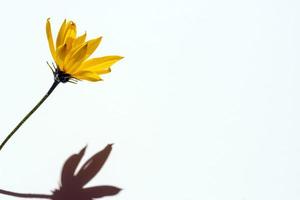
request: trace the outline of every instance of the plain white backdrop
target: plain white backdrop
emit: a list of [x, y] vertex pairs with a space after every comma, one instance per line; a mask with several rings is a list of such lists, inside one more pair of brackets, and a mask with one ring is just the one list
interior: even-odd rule
[[[103, 36], [102, 44], [93, 56], [120, 54], [126, 58], [114, 65], [112, 73], [104, 76], [104, 82], [95, 83], [81, 82], [77, 85], [69, 84], [60, 85], [51, 96], [17, 133], [0, 154], [0, 188], [19, 192], [48, 193], [58, 186], [61, 167], [66, 158], [88, 144], [86, 159], [109, 143], [115, 143], [111, 156], [103, 169], [89, 185], [113, 184], [124, 189], [119, 195], [106, 199], [125, 200], [265, 200], [298, 200], [300, 196], [300, 117], [299, 96], [300, 76], [300, 2], [295, 0], [227, 0], [156, 0], [148, 1], [130, 0], [36, 1], [32, 0], [22, 1], [11, 0], [0, 2], [0, 66], [1, 70], [0, 87], [1, 94], [0, 107], [0, 139], [3, 140], [16, 124], [36, 103], [45, 94], [54, 79], [45, 61], [52, 61], [45, 34], [45, 21], [50, 16], [54, 34], [65, 18], [76, 21], [79, 33], [88, 32], [88, 38]], [[1, 199], [9, 200], [16, 199], [0, 195]]]

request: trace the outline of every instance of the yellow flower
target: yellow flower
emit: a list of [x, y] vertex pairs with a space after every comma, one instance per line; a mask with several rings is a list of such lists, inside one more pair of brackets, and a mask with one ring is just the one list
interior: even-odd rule
[[47, 19], [46, 28], [47, 37], [49, 45], [50, 50], [55, 63], [53, 72], [55, 76], [55, 80], [59, 82], [70, 82], [70, 79], [94, 81], [102, 80], [99, 75], [104, 74], [111, 72], [110, 66], [124, 57], [118, 56], [107, 56], [88, 59], [98, 46], [100, 44], [102, 37], [100, 37], [86, 41], [86, 33], [80, 36], [77, 36], [76, 24], [71, 21], [64, 20], [57, 35], [55, 46], [54, 44], [51, 29], [50, 19]]

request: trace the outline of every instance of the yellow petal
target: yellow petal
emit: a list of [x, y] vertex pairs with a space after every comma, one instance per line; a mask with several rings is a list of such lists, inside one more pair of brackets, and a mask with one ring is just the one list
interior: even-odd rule
[[71, 22], [68, 22], [64, 37], [64, 42], [62, 43], [67, 44], [67, 48], [70, 49], [72, 48], [72, 44], [76, 37], [77, 32], [76, 28], [76, 24], [74, 22], [70, 21]]
[[78, 69], [78, 71], [90, 71], [98, 74], [109, 73], [110, 71], [110, 67], [115, 63], [123, 58], [124, 57], [118, 56], [103, 56], [105, 57], [93, 58], [88, 60], [82, 63], [82, 64]]
[[64, 60], [64, 64], [68, 63], [69, 62], [71, 57], [74, 53], [75, 52], [81, 47], [84, 45], [85, 45], [84, 42], [86, 37], [86, 33], [78, 37], [74, 40], [72, 44], [72, 48], [69, 50], [68, 51], [67, 55]]
[[46, 28], [46, 32], [49, 45], [49, 46], [53, 59], [56, 60], [56, 56], [53, 40], [52, 33], [51, 29], [50, 18], [47, 19]]
[[[82, 46], [78, 48], [78, 50], [71, 55], [71, 56], [68, 60], [67, 59], [64, 65], [67, 66], [68, 66], [68, 73], [73, 74], [81, 64], [81, 63], [89, 57], [95, 50], [97, 48], [101, 41], [101, 37], [94, 39], [88, 41]], [[80, 59], [74, 57], [75, 53], [80, 49], [84, 47], [83, 46], [86, 46], [87, 50], [86, 48], [85, 56], [80, 58]]]
[[95, 74], [96, 73], [86, 72], [82, 72], [72, 75], [73, 76], [76, 78], [80, 80], [84, 80], [93, 81], [93, 82], [102, 80], [99, 75]]
[[64, 65], [63, 67], [64, 61], [68, 51], [67, 50], [67, 46], [66, 44], [61, 46], [56, 50], [56, 63], [61, 71], [64, 71]]
[[96, 38], [88, 41], [87, 40], [88, 48], [86, 56], [86, 59], [94, 52], [100, 43], [102, 39], [102, 37], [98, 37], [100, 38]]
[[111, 72], [111, 68], [107, 67], [109, 68], [105, 68], [94, 70], [88, 70], [84, 71], [86, 70], [79, 71], [73, 74], [75, 74], [84, 72], [88, 72], [93, 73], [99, 75], [106, 74]]
[[65, 32], [66, 30], [67, 25], [66, 20], [67, 19], [65, 19], [62, 24], [58, 33], [56, 41], [56, 48], [59, 48], [62, 44], [63, 46]]
[[94, 70], [90, 70], [90, 71], [99, 75], [104, 74], [110, 73], [111, 72], [111, 68], [107, 67], [109, 68], [103, 68]]
[[72, 45], [72, 49], [77, 47], [81, 45], [85, 42], [86, 37], [86, 33], [84, 33], [84, 34], [78, 37], [73, 41]]
[[87, 44], [86, 44], [82, 46], [77, 50], [76, 50], [67, 63], [65, 63], [64, 67], [64, 71], [67, 73], [72, 74], [73, 69], [78, 67], [84, 60], [87, 52], [88, 46]]

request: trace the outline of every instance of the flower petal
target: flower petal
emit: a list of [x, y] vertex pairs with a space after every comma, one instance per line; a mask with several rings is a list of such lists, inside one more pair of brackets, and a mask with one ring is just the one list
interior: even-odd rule
[[64, 71], [64, 66], [63, 66], [65, 58], [68, 52], [67, 50], [67, 46], [66, 44], [61, 46], [56, 50], [56, 63], [61, 71]]
[[88, 46], [88, 44], [85, 44], [76, 50], [70, 58], [68, 62], [64, 64], [64, 71], [67, 73], [72, 74], [73, 69], [78, 67], [84, 60], [87, 52]]
[[102, 68], [104, 69], [100, 69], [96, 71], [87, 71], [89, 70], [85, 71], [81, 71], [74, 73], [72, 73], [72, 76], [77, 76], [79, 74], [84, 74], [89, 73], [96, 74], [98, 76], [104, 74], [110, 73], [111, 72], [111, 68]]
[[85, 56], [81, 58], [80, 57], [80, 61], [77, 57], [76, 59], [76, 63], [75, 64], [74, 57], [75, 52], [71, 54], [74, 54], [69, 58], [67, 59], [69, 60], [65, 60], [65, 65], [69, 66], [68, 68], [68, 72], [66, 73], [72, 74], [76, 71], [79, 71], [78, 68], [84, 60], [86, 60], [95, 50], [99, 44], [101, 40], [101, 37], [98, 38], [94, 39], [93, 39], [86, 42], [83, 46], [79, 47], [77, 51], [83, 47], [84, 46], [88, 47], [87, 48]]
[[74, 40], [72, 44], [72, 48], [69, 50], [68, 51], [68, 52], [64, 60], [64, 64], [68, 63], [70, 60], [70, 59], [74, 53], [75, 52], [84, 45], [84, 42], [86, 37], [86, 33], [78, 37]]
[[70, 49], [72, 48], [72, 44], [76, 37], [77, 32], [76, 28], [76, 24], [74, 22], [70, 21], [71, 22], [68, 22], [66, 30], [64, 37], [64, 44], [67, 44], [67, 48]]
[[65, 19], [62, 24], [58, 33], [56, 41], [56, 48], [59, 48], [62, 44], [63, 46], [65, 32], [66, 30], [67, 25], [66, 20], [67, 19]]
[[102, 39], [102, 37], [100, 37], [87, 41], [88, 47], [86, 58], [87, 59], [96, 49], [100, 43]]
[[84, 72], [79, 72], [75, 74], [72, 74], [72, 76], [80, 80], [86, 80], [96, 82], [96, 81], [100, 81], [102, 80], [99, 75], [96, 74], [91, 72], [83, 71]]
[[112, 65], [123, 58], [124, 57], [118, 56], [105, 56], [103, 57], [93, 58], [86, 61], [78, 68], [78, 70], [85, 71], [90, 71], [99, 74], [109, 73], [111, 65]]
[[46, 24], [46, 32], [49, 45], [49, 46], [53, 59], [56, 60], [56, 54], [54, 46], [52, 33], [51, 29], [50, 18], [48, 18]]
[[77, 47], [81, 45], [85, 42], [86, 36], [86, 31], [84, 34], [78, 37], [73, 41], [72, 45], [72, 49]]

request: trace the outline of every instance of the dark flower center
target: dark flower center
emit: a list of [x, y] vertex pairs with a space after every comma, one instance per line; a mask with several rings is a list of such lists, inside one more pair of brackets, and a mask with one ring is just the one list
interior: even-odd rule
[[54, 79], [59, 82], [65, 83], [69, 81], [72, 77], [71, 75], [59, 70], [60, 69], [56, 69], [54, 73]]

